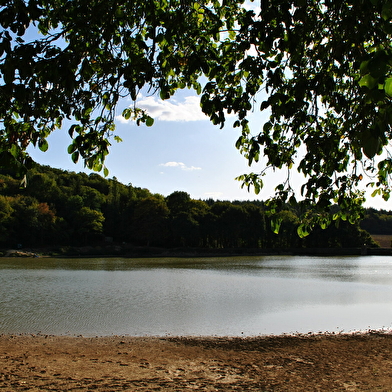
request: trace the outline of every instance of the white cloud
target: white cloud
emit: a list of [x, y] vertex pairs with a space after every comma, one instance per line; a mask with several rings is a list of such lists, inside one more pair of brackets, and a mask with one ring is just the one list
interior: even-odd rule
[[[158, 97], [154, 96], [143, 97], [140, 93], [136, 102], [136, 107], [144, 110], [155, 120], [175, 122], [209, 121], [209, 117], [202, 112], [200, 105], [200, 97], [193, 95], [185, 97], [181, 102], [174, 98], [166, 100], [162, 100]], [[120, 115], [116, 116], [116, 120], [122, 123], [129, 123], [133, 121], [132, 119], [127, 120]], [[225, 111], [225, 117], [231, 117], [235, 116], [234, 113], [228, 113]], [[133, 107], [134, 103], [130, 106]]]
[[[210, 120], [202, 111], [200, 107], [200, 98], [197, 96], [186, 96], [183, 101], [179, 102], [173, 98], [169, 100], [162, 100], [157, 97], [150, 96], [148, 97], [140, 97], [136, 102], [136, 106], [144, 110], [152, 117], [156, 120], [165, 121], [184, 122]], [[126, 120], [120, 115], [115, 118], [122, 123], [126, 123], [132, 120]]]
[[190, 166], [186, 166], [184, 163], [180, 162], [166, 162], [168, 163], [163, 163], [158, 166], [169, 167], [177, 167], [181, 169], [181, 170], [190, 171], [197, 170], [201, 170], [201, 168], [200, 167]]
[[182, 103], [174, 99], [168, 100], [161, 100], [153, 96], [147, 97], [137, 102], [137, 106], [147, 111], [149, 115], [158, 120], [165, 121], [195, 121], [208, 120], [208, 118], [202, 111], [200, 107], [200, 98], [196, 96], [187, 96]]

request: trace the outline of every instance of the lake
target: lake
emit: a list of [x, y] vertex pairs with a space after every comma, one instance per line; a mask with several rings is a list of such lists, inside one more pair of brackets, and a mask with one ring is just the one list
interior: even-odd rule
[[283, 333], [334, 332], [386, 328], [392, 328], [392, 256], [315, 257], [293, 256], [252, 256], [250, 257], [126, 259], [122, 258], [90, 258], [74, 259], [40, 258], [30, 259], [0, 258], [0, 333], [34, 333], [94, 336], [111, 335], [183, 335], [246, 336]]

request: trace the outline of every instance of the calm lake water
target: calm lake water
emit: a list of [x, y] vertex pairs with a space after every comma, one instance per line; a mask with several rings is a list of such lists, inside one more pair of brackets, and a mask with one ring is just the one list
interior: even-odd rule
[[0, 333], [30, 333], [100, 335], [220, 335], [242, 336], [299, 332], [340, 331], [392, 328], [392, 256], [326, 257], [261, 256], [263, 257], [126, 259], [120, 258], [69, 259], [28, 259], [0, 258]]

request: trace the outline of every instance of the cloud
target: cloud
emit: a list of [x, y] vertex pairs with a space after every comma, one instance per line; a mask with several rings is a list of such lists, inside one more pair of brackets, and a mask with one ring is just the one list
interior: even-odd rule
[[[186, 96], [183, 101], [179, 102], [173, 98], [169, 100], [162, 100], [153, 96], [145, 97], [141, 96], [136, 102], [136, 106], [144, 110], [152, 117], [156, 120], [165, 121], [180, 122], [201, 121], [210, 120], [202, 111], [200, 107], [200, 98], [197, 96]], [[120, 115], [115, 118], [122, 123], [127, 123], [133, 120], [126, 120]]]
[[195, 121], [208, 120], [208, 118], [202, 111], [200, 107], [200, 98], [196, 96], [191, 96], [185, 97], [184, 101], [180, 102], [174, 99], [168, 100], [161, 100], [156, 97], [149, 96], [142, 99], [137, 102], [137, 106], [147, 111], [149, 115], [158, 120], [165, 121], [177, 121], [175, 122], [184, 121], [186, 122], [191, 121]]
[[177, 167], [181, 169], [181, 170], [190, 171], [197, 170], [201, 170], [201, 168], [200, 167], [190, 166], [190, 167], [181, 162], [166, 162], [168, 163], [163, 163], [158, 166], [169, 167]]

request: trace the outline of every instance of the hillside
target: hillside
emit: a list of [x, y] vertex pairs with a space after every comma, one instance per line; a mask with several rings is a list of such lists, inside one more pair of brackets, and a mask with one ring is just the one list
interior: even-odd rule
[[[0, 173], [0, 244], [1, 248], [86, 246], [121, 245], [122, 248], [141, 247], [220, 249], [271, 249], [340, 248], [371, 247], [375, 245], [368, 233], [356, 225], [343, 221], [337, 226], [333, 224], [324, 230], [316, 226], [308, 237], [300, 239], [297, 233], [298, 212], [285, 206], [277, 213], [282, 222], [279, 235], [272, 233], [270, 217], [263, 201], [246, 201], [194, 200], [187, 192], [177, 191], [167, 196], [152, 194], [149, 190], [119, 183], [116, 178], [106, 179], [97, 174], [78, 173], [37, 165], [28, 172], [26, 187], [20, 188], [20, 180], [5, 172]], [[390, 226], [390, 215], [372, 210], [370, 218], [365, 218], [366, 228], [376, 228], [379, 221], [383, 223], [383, 230]]]

